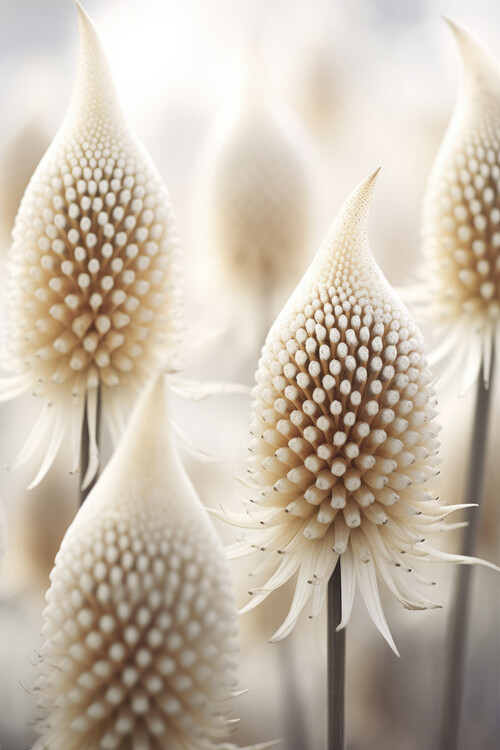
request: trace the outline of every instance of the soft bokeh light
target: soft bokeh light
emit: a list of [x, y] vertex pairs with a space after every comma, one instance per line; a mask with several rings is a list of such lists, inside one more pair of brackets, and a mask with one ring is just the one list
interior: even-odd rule
[[[155, 163], [167, 187], [179, 222], [186, 300], [188, 373], [197, 378], [252, 382], [264, 336], [251, 305], [236, 308], [217, 263], [197, 229], [199, 168], [204, 144], [219, 110], [238, 88], [242, 52], [251, 38], [258, 36], [276, 93], [287, 104], [313, 140], [322, 175], [317, 207], [317, 227], [309, 251], [310, 259], [348, 190], [370, 171], [382, 164], [370, 225], [371, 249], [390, 283], [403, 286], [419, 265], [421, 201], [428, 173], [452, 111], [460, 71], [454, 42], [440, 15], [445, 14], [463, 23], [493, 51], [500, 43], [500, 5], [494, 0], [418, 0], [355, 0], [343, 3], [315, 0], [89, 0], [84, 4], [99, 29], [107, 51], [124, 111]], [[55, 465], [35, 496], [25, 494], [26, 477], [6, 471], [31, 424], [37, 405], [29, 394], [18, 403], [2, 405], [0, 424], [0, 489], [9, 522], [9, 537], [0, 577], [0, 739], [2, 750], [22, 750], [33, 742], [35, 662], [47, 576], [59, 542], [76, 509], [77, 479], [68, 475], [63, 461]], [[347, 733], [350, 748], [414, 750], [431, 747], [437, 732], [447, 609], [411, 615], [383, 595], [383, 605], [402, 656], [398, 661], [373, 631], [358, 601], [348, 631]], [[9, 183], [16, 195], [61, 122], [69, 100], [77, 64], [77, 28], [74, 4], [68, 0], [2, 0], [0, 35], [0, 220], [5, 238], [14, 219]], [[285, 643], [265, 643], [286, 615], [287, 591], [241, 619], [239, 684], [250, 687], [251, 694], [235, 702], [234, 712], [243, 719], [233, 741], [243, 744], [265, 737], [284, 737], [285, 750], [311, 750], [325, 743], [325, 621], [303, 621]], [[175, 399], [174, 418], [198, 446], [229, 459], [223, 464], [186, 462], [193, 482], [205, 504], [234, 503], [239, 490], [234, 475], [240, 473], [246, 456], [250, 402], [241, 396], [219, 396], [196, 404]], [[498, 700], [499, 639], [498, 582], [492, 572], [476, 572], [462, 746], [494, 750], [500, 731]], [[458, 402], [450, 391], [439, 392], [442, 451], [440, 495], [449, 504], [460, 502], [472, 402], [469, 396]], [[498, 563], [499, 467], [494, 465], [489, 476], [479, 555]], [[453, 571], [442, 566], [434, 570], [436, 599], [446, 605], [452, 591]], [[246, 601], [248, 565], [242, 565], [234, 575], [239, 606]], [[35, 126], [41, 138], [13, 160], [20, 135]], [[500, 449], [499, 420], [492, 418], [491, 457]], [[215, 522], [225, 544], [234, 540], [233, 530]], [[3, 270], [7, 241], [0, 239], [0, 266]], [[202, 270], [211, 265], [211, 283]], [[498, 388], [494, 414], [500, 410]], [[282, 304], [291, 288], [282, 290]]]

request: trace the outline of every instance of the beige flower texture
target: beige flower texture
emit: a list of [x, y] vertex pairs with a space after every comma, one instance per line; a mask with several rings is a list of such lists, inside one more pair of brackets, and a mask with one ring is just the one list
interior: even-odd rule
[[234, 722], [226, 717], [226, 699], [235, 695], [235, 662], [237, 619], [230, 578], [219, 540], [174, 450], [168, 425], [164, 384], [161, 378], [147, 385], [137, 404], [123, 438], [108, 466], [65, 535], [55, 562], [45, 608], [38, 683], [41, 738], [36, 746], [45, 750], [205, 750], [234, 747], [224, 742]]
[[143, 384], [165, 359], [177, 337], [179, 304], [175, 293], [177, 232], [166, 190], [152, 162], [128, 126], [120, 108], [101, 41], [87, 13], [77, 3], [80, 38], [80, 52], [75, 91], [64, 122], [29, 183], [17, 214], [10, 253], [8, 367], [16, 373], [0, 383], [0, 398], [5, 400], [30, 390], [43, 399], [43, 409], [18, 459], [18, 466], [35, 456], [41, 457], [40, 469], [31, 486], [42, 480], [67, 436], [72, 446], [74, 470], [78, 469], [80, 440], [85, 407], [89, 426], [90, 460], [84, 484], [88, 484], [97, 470], [96, 417], [99, 389], [103, 413], [114, 439], [122, 433], [130, 408]]
[[491, 359], [494, 351], [500, 354], [500, 202], [500, 68], [481, 45], [461, 25], [448, 20], [457, 42], [462, 60], [462, 84], [451, 121], [433, 166], [425, 195], [423, 217], [423, 248], [426, 260], [423, 272], [424, 285], [423, 310], [434, 324], [441, 343], [432, 356], [433, 362], [446, 359], [449, 372], [463, 371], [461, 391], [465, 392], [477, 380], [482, 364], [485, 382], [489, 378]]
[[341, 561], [342, 609], [341, 629], [349, 621], [356, 587], [360, 590], [372, 620], [397, 654], [381, 605], [377, 581], [381, 580], [407, 609], [424, 609], [435, 606], [420, 590], [427, 582], [414, 567], [421, 560], [469, 561], [433, 548], [429, 540], [445, 528], [445, 516], [462, 506], [444, 506], [425, 486], [436, 473], [439, 426], [434, 422], [436, 402], [422, 336], [404, 305], [399, 301], [372, 257], [367, 238], [368, 211], [376, 176], [375, 172], [357, 187], [343, 205], [311, 265], [268, 334], [257, 370], [252, 416], [248, 485], [253, 489], [252, 504], [245, 515], [224, 510], [216, 515], [251, 531], [227, 551], [230, 558], [250, 554], [260, 557], [268, 580], [252, 591], [252, 598], [243, 611], [254, 607], [297, 573], [295, 593], [289, 615], [272, 639], [279, 640], [289, 633], [310, 599], [312, 617], [320, 611], [334, 567]]
[[227, 276], [243, 290], [270, 295], [277, 286], [290, 279], [301, 266], [307, 248], [312, 222], [311, 194], [312, 190], [311, 159], [307, 140], [291, 113], [279, 102], [272, 98], [260, 50], [254, 46], [247, 52], [245, 83], [241, 87], [240, 98], [229, 112], [224, 112], [215, 127], [206, 149], [205, 161], [207, 191], [203, 196], [208, 214], [207, 218], [214, 249]]

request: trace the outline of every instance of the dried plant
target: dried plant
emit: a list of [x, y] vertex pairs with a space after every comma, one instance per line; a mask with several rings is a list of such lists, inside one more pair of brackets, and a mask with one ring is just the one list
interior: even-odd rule
[[269, 297], [301, 267], [308, 243], [312, 223], [311, 178], [311, 158], [305, 137], [291, 113], [271, 96], [260, 50], [253, 46], [247, 56], [246, 82], [242, 87], [241, 100], [234, 103], [232, 110], [223, 113], [209, 140], [206, 157], [207, 187], [205, 199], [214, 251], [219, 257], [227, 276], [241, 289]]
[[16, 463], [21, 465], [36, 454], [42, 454], [41, 466], [31, 486], [43, 479], [66, 437], [72, 443], [73, 469], [78, 470], [84, 410], [87, 418], [91, 454], [83, 485], [88, 485], [96, 473], [99, 458], [96, 434], [98, 394], [100, 390], [103, 414], [115, 439], [121, 434], [135, 396], [177, 338], [178, 312], [175, 284], [176, 228], [166, 190], [151, 160], [129, 128], [119, 105], [104, 50], [90, 18], [77, 2], [80, 34], [80, 53], [75, 92], [63, 125], [35, 172], [21, 202], [14, 229], [10, 260], [9, 297], [9, 367], [17, 373], [0, 384], [0, 398], [5, 400], [30, 390], [43, 399], [42, 411]]
[[429, 179], [424, 202], [423, 225], [423, 245], [426, 261], [423, 275], [425, 282], [422, 292], [424, 309], [442, 342], [432, 357], [437, 361], [446, 359], [449, 372], [462, 372], [462, 392], [466, 392], [477, 379], [482, 365], [484, 380], [488, 383], [493, 350], [500, 352], [500, 329], [498, 325], [500, 313], [500, 200], [498, 187], [500, 176], [500, 68], [481, 45], [459, 24], [448, 21], [459, 47], [463, 67], [462, 84], [452, 119], [438, 153]]
[[379, 578], [407, 609], [424, 609], [437, 606], [418, 591], [427, 582], [414, 568], [420, 560], [472, 561], [437, 550], [428, 540], [448, 528], [444, 517], [461, 506], [445, 506], [425, 486], [436, 473], [439, 426], [434, 422], [436, 402], [422, 336], [404, 305], [399, 301], [372, 257], [367, 238], [368, 210], [377, 172], [358, 185], [344, 204], [305, 276], [269, 331], [259, 364], [254, 392], [249, 486], [254, 490], [253, 505], [245, 515], [226, 511], [217, 514], [235, 525], [255, 530], [228, 550], [230, 558], [250, 554], [260, 557], [269, 578], [255, 591], [245, 610], [252, 608], [297, 573], [295, 596], [288, 616], [272, 640], [285, 638], [312, 597], [312, 616], [320, 612], [333, 571], [341, 559], [342, 615], [339, 630], [350, 618], [356, 585], [360, 590], [372, 620], [395, 652], [396, 648], [382, 610], [378, 586]]
[[41, 738], [35, 747], [53, 750], [104, 750], [141, 748], [145, 750], [204, 750], [234, 747], [215, 742], [226, 737], [234, 722], [226, 717], [226, 700], [235, 694], [234, 682], [237, 618], [230, 579], [219, 541], [173, 447], [168, 426], [163, 381], [158, 378], [144, 389], [116, 452], [65, 535], [54, 566], [44, 614], [43, 643], [40, 660], [39, 705], [44, 718], [39, 723]]

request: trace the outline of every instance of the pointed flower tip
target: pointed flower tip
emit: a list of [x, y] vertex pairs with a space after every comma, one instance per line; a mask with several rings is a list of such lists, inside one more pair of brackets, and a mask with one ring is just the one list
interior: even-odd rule
[[338, 215], [343, 225], [367, 229], [369, 211], [377, 177], [381, 167], [379, 167], [357, 185], [345, 201]]
[[486, 77], [486, 79], [497, 69], [497, 65], [486, 48], [481, 43], [464, 25], [446, 16], [442, 16], [443, 20], [447, 23], [453, 34], [458, 47], [462, 62], [465, 77], [470, 79], [471, 83], [477, 85], [477, 80]]

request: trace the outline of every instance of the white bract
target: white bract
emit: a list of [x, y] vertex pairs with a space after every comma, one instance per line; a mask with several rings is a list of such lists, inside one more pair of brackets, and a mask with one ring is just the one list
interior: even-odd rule
[[81, 435], [85, 407], [89, 426], [90, 458], [85, 484], [89, 483], [97, 470], [96, 417], [99, 388], [103, 413], [115, 440], [122, 432], [132, 404], [147, 378], [165, 361], [165, 353], [176, 341], [178, 306], [174, 291], [177, 233], [165, 186], [150, 159], [130, 129], [120, 109], [104, 50], [93, 24], [79, 4], [80, 53], [75, 92], [63, 125], [35, 172], [21, 202], [14, 229], [10, 260], [9, 299], [9, 367], [17, 373], [0, 383], [0, 398], [5, 400], [30, 390], [43, 399], [43, 410], [18, 458], [19, 465], [36, 455], [42, 456], [41, 466], [32, 486], [42, 479], [67, 436], [72, 444], [74, 470], [78, 469]]
[[275, 641], [289, 634], [308, 601], [312, 598], [312, 617], [320, 611], [334, 567], [341, 561], [342, 599], [342, 628], [349, 620], [356, 586], [360, 589], [372, 620], [394, 650], [396, 649], [382, 610], [377, 581], [381, 580], [409, 610], [436, 607], [420, 590], [425, 581], [413, 567], [420, 560], [465, 560], [434, 549], [428, 540], [446, 528], [443, 519], [459, 506], [444, 506], [426, 488], [427, 481], [436, 474], [439, 426], [434, 422], [436, 402], [422, 336], [404, 305], [399, 301], [372, 257], [367, 238], [368, 213], [376, 172], [358, 186], [344, 204], [321, 245], [318, 254], [268, 334], [257, 371], [252, 410], [252, 457], [248, 460], [249, 486], [254, 489], [253, 502], [246, 515], [223, 512], [218, 515], [239, 526], [255, 530], [228, 550], [231, 558], [251, 553], [260, 558], [269, 578], [253, 592], [249, 610], [297, 573], [295, 596], [286, 620], [274, 636]]
[[52, 572], [43, 625], [44, 641], [40, 655], [39, 706], [44, 717], [38, 725], [42, 737], [36, 747], [53, 750], [209, 750], [230, 745], [216, 743], [230, 732], [233, 721], [226, 719], [226, 699], [234, 695], [237, 616], [230, 579], [220, 542], [173, 448], [169, 432], [162, 379], [145, 387], [114, 456], [65, 535]]
[[500, 68], [485, 50], [463, 27], [448, 20], [456, 39], [462, 59], [462, 84], [451, 121], [435, 161], [429, 180], [425, 197], [423, 219], [423, 247], [426, 260], [423, 311], [436, 328], [436, 332], [443, 341], [433, 355], [434, 360], [448, 359], [448, 371], [463, 371], [461, 391], [465, 392], [477, 380], [482, 364], [484, 380], [488, 381], [493, 348], [500, 355], [500, 191]]

